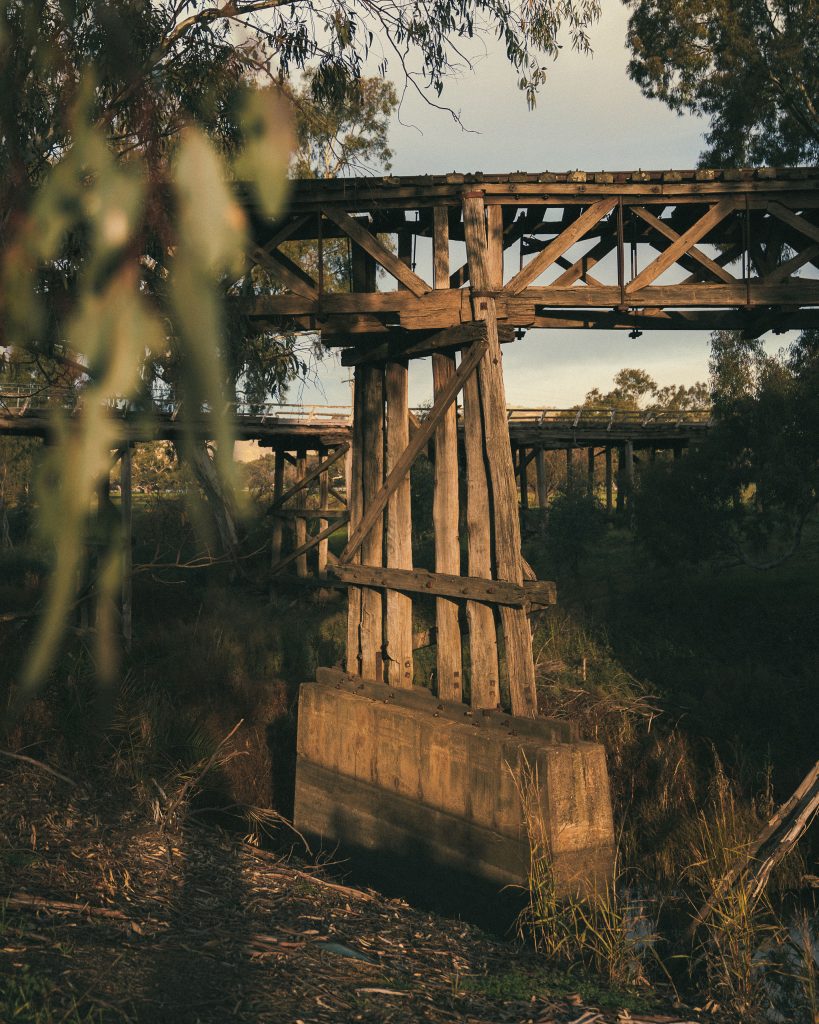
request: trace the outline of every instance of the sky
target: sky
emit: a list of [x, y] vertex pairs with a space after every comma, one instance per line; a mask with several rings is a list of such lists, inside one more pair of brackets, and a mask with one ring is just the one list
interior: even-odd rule
[[[413, 92], [407, 91], [389, 138], [394, 154], [392, 174], [405, 175], [482, 171], [489, 173], [581, 170], [686, 169], [695, 168], [707, 123], [693, 116], [678, 116], [658, 101], [646, 99], [627, 75], [628, 52], [625, 43], [628, 12], [622, 3], [607, 0], [600, 22], [590, 31], [594, 55], [577, 54], [567, 46], [551, 66], [535, 110], [528, 110], [524, 94], [517, 89], [514, 72], [498, 47], [485, 53], [479, 45], [470, 55], [474, 67], [448, 83], [440, 100], [459, 113], [464, 129], [460, 128], [449, 113], [432, 108]], [[692, 384], [708, 376], [709, 336], [707, 332], [645, 332], [638, 340], [629, 339], [627, 332], [532, 330], [520, 341], [504, 346], [504, 373], [509, 405], [564, 407], [579, 403], [594, 386], [609, 391], [613, 375], [624, 366], [645, 368], [660, 384]], [[318, 366], [319, 385], [291, 390], [291, 401], [342, 403], [349, 401], [349, 372], [329, 356]], [[411, 364], [410, 403], [418, 404], [432, 397], [430, 361], [418, 359]]]

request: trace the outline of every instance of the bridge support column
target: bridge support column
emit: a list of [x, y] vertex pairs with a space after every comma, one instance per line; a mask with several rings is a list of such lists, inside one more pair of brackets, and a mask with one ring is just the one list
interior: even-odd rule
[[613, 482], [612, 459], [612, 449], [608, 444], [605, 448], [605, 477], [606, 499], [606, 511], [609, 516], [613, 513]]
[[630, 511], [631, 503], [633, 498], [634, 482], [634, 452], [633, 441], [626, 441], [623, 449], [624, 455], [624, 485], [626, 506]]
[[617, 515], [622, 515], [625, 509], [626, 486], [625, 455], [624, 446], [620, 445], [617, 449], [616, 509]]
[[[305, 517], [297, 514], [294, 519], [294, 548], [300, 548], [306, 544], [307, 532], [307, 521]], [[303, 479], [307, 472], [307, 454], [305, 450], [298, 450], [296, 464], [296, 475], [298, 480]], [[307, 559], [307, 552], [296, 557], [296, 575], [303, 578], [308, 576]], [[299, 504], [296, 510], [303, 509], [306, 495], [306, 491], [301, 491], [299, 499]]]
[[521, 510], [527, 510], [529, 506], [528, 485], [528, 468], [527, 449], [524, 447], [518, 447], [518, 454], [519, 476], [520, 482], [521, 504]]
[[595, 487], [595, 447], [590, 445], [587, 451], [587, 492], [590, 497], [594, 495]]
[[571, 493], [574, 487], [574, 464], [573, 449], [570, 444], [566, 449], [566, 489], [567, 493]]
[[538, 507], [544, 511], [547, 506], [547, 490], [546, 467], [545, 450], [541, 447], [537, 449], [536, 456], [537, 492]]

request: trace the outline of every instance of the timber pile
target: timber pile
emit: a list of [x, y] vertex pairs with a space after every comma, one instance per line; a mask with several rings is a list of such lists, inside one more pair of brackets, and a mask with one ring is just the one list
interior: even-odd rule
[[[401, 1024], [414, 1022], [480, 1024], [683, 1024], [696, 1016], [655, 1012], [644, 1015], [589, 1007], [564, 984], [559, 997], [549, 993], [537, 959], [468, 925], [412, 910], [404, 903], [335, 882], [311, 867], [300, 867], [196, 822], [187, 805], [163, 828], [146, 807], [118, 806], [109, 775], [96, 781], [98, 796], [45, 775], [34, 765], [4, 760], [0, 765], [0, 890], [5, 908], [0, 946], [0, 1020], [22, 990], [34, 1001], [47, 1000], [53, 1014], [36, 1019], [77, 1019], [122, 1024], [279, 1024], [348, 1024], [355, 1021]], [[531, 978], [531, 998], [493, 996], [491, 982], [512, 973]]]

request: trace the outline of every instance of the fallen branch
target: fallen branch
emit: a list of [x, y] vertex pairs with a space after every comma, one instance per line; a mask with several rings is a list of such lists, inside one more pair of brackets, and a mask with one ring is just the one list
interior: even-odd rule
[[17, 893], [0, 898], [0, 902], [3, 906], [15, 909], [31, 909], [48, 911], [58, 913], [76, 913], [113, 918], [120, 920], [130, 920], [124, 912], [111, 908], [93, 907], [86, 903], [80, 903], [57, 900]]
[[242, 717], [225, 737], [221, 740], [212, 754], [205, 762], [200, 771], [193, 775], [185, 782], [176, 798], [172, 802], [165, 814], [165, 819], [159, 831], [164, 832], [167, 825], [172, 819], [174, 813], [191, 790], [196, 786], [212, 767], [225, 744], [232, 738], [245, 721]]
[[0, 756], [1, 756], [34, 766], [73, 787], [77, 786], [76, 782], [67, 776], [52, 768], [43, 762], [31, 757], [27, 755], [19, 754], [4, 750], [0, 750]]

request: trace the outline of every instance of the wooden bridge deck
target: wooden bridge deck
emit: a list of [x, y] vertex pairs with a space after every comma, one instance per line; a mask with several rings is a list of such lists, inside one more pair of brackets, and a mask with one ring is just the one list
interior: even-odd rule
[[[507, 416], [512, 446], [553, 448], [619, 445], [631, 440], [636, 448], [684, 445], [707, 431], [711, 421], [708, 412], [655, 410], [618, 410], [603, 406], [586, 406], [575, 408], [508, 407]], [[244, 440], [258, 440], [263, 447], [288, 451], [329, 449], [352, 439], [352, 406], [268, 403], [260, 409], [231, 405], [237, 438]], [[83, 415], [82, 393], [73, 389], [45, 390], [14, 386], [0, 387], [0, 434], [48, 437], [53, 428], [51, 415], [56, 408], [74, 418]], [[169, 400], [157, 402], [152, 418], [147, 416], [144, 406], [114, 398], [107, 404], [120, 426], [120, 443], [150, 440], [174, 440], [182, 435], [181, 404]], [[193, 428], [207, 438], [211, 420], [206, 412], [194, 417]], [[415, 409], [416, 418], [422, 420], [427, 410]], [[458, 416], [459, 432], [463, 435], [463, 416]]]

